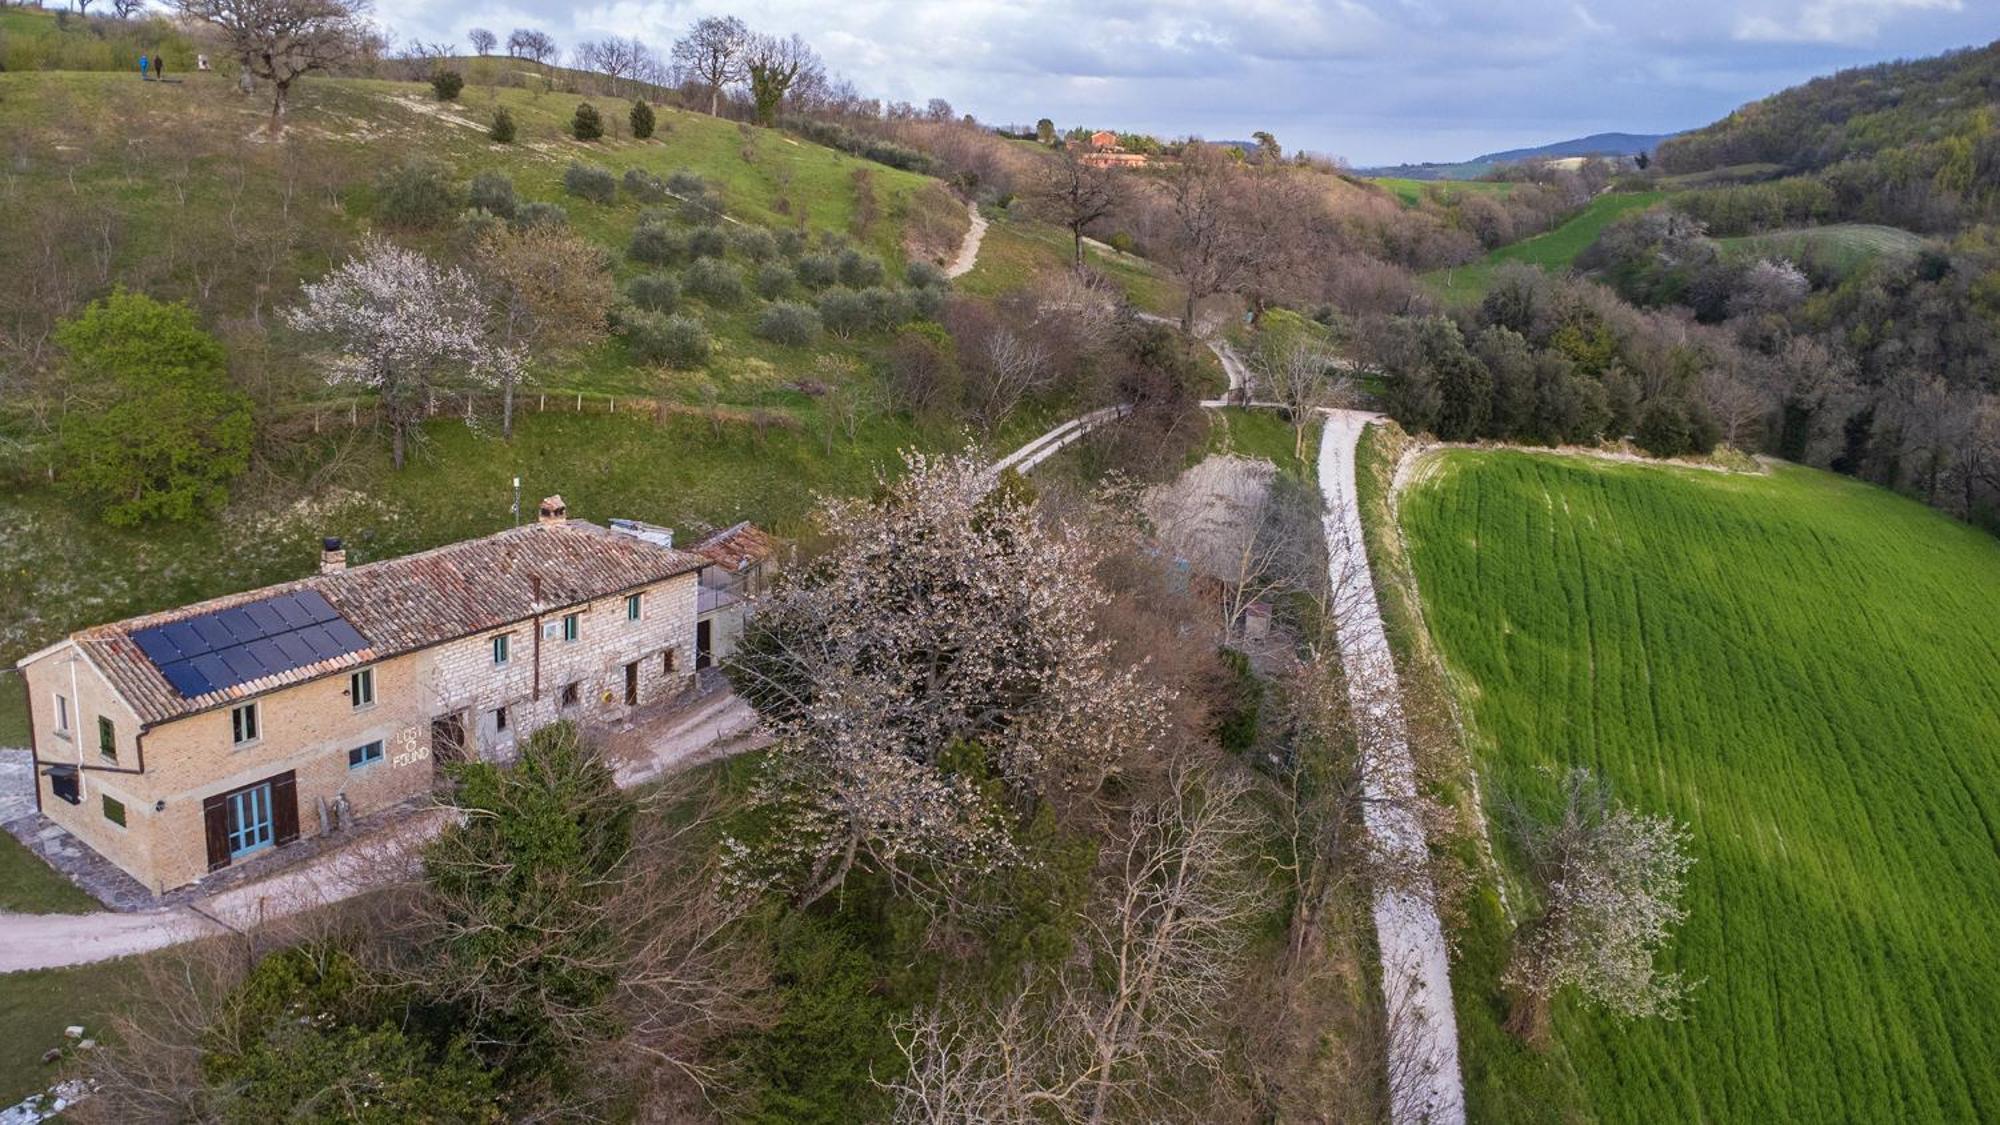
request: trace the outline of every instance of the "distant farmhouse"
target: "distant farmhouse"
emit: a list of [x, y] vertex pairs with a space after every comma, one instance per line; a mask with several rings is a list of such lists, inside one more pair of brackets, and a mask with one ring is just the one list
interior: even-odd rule
[[348, 568], [339, 540], [327, 540], [318, 575], [81, 631], [20, 661], [28, 694], [38, 807], [49, 819], [157, 893], [427, 793], [442, 765], [465, 758], [511, 761], [517, 737], [558, 719], [610, 725], [692, 688], [696, 672], [734, 647], [753, 585], [761, 583], [773, 543], [759, 530], [744, 524], [682, 551], [668, 530], [621, 519], [608, 528], [569, 518], [561, 497], [550, 497], [534, 524], [400, 558]]
[[1119, 136], [1112, 131], [1100, 130], [1091, 134], [1086, 141], [1072, 143], [1070, 147], [1077, 152], [1079, 161], [1089, 165], [1098, 166], [1145, 165], [1148, 159], [1144, 154], [1132, 152], [1121, 146]]

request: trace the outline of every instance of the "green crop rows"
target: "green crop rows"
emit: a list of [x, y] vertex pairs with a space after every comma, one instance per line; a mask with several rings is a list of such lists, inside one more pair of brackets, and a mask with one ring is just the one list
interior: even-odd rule
[[1709, 474], [1514, 453], [1453, 453], [1403, 500], [1402, 518], [1431, 629], [1468, 705], [1486, 809], [1498, 825], [1507, 802], [1547, 799], [1551, 768], [1578, 762], [1596, 769], [1628, 803], [1690, 824], [1697, 863], [1689, 879], [1689, 920], [1663, 959], [1702, 983], [1680, 1022], [1625, 1023], [1569, 1003], [1557, 1006], [1558, 1045], [1542, 1056], [1524, 1051], [1496, 1027], [1505, 1009], [1495, 984], [1506, 928], [1491, 893], [1476, 897], [1456, 972], [1474, 1120], [1918, 1122], [2000, 1120], [2000, 544], [1894, 495], [1826, 474], [1784, 467], [1767, 476]]

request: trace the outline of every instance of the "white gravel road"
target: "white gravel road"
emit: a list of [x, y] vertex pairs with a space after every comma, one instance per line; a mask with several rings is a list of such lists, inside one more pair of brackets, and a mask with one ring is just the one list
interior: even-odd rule
[[[1395, 866], [1416, 869], [1427, 849], [1424, 829], [1407, 801], [1414, 793], [1414, 765], [1409, 748], [1398, 681], [1366, 555], [1356, 497], [1355, 446], [1366, 425], [1380, 416], [1358, 411], [1328, 411], [1318, 463], [1320, 489], [1327, 505], [1326, 530], [1332, 579], [1354, 591], [1336, 615], [1336, 630], [1355, 714], [1365, 716], [1368, 800], [1364, 817], [1370, 833]], [[1383, 988], [1389, 1025], [1392, 1122], [1456, 1125], [1466, 1119], [1450, 980], [1448, 950], [1429, 885], [1378, 885], [1372, 906], [1383, 965]]]

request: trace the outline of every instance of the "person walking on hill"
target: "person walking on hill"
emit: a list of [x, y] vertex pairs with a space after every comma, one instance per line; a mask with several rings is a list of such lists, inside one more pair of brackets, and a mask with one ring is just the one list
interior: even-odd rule
[[155, 54], [153, 62], [153, 67], [155, 79], [159, 81], [164, 81], [165, 69], [163, 56]]
[[149, 75], [149, 67], [150, 61], [148, 56], [142, 53], [139, 60], [139, 65], [142, 81], [148, 80]]

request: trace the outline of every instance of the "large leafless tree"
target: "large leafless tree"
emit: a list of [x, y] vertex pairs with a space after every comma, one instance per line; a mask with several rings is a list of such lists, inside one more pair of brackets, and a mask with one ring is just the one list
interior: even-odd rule
[[696, 21], [672, 47], [672, 56], [675, 64], [710, 91], [710, 115], [718, 115], [723, 89], [745, 78], [747, 57], [752, 37], [748, 28], [741, 19], [733, 16], [709, 16]]
[[182, 17], [210, 24], [220, 32], [229, 50], [241, 60], [246, 73], [273, 83], [273, 97], [269, 131], [278, 134], [292, 83], [303, 74], [328, 69], [357, 54], [371, 31], [367, 22], [368, 0], [171, 0]]
[[1110, 167], [1088, 163], [1067, 148], [1038, 163], [1024, 193], [1032, 209], [1070, 231], [1073, 244], [1073, 264], [1083, 266], [1083, 242], [1088, 226], [1115, 213], [1124, 194], [1119, 174]]
[[1237, 220], [1235, 190], [1240, 171], [1220, 149], [1200, 143], [1188, 143], [1180, 160], [1169, 167], [1162, 182], [1166, 195], [1167, 226], [1163, 249], [1168, 263], [1180, 277], [1184, 288], [1183, 331], [1194, 332], [1196, 308], [1201, 300], [1234, 289], [1248, 272], [1252, 254]]

